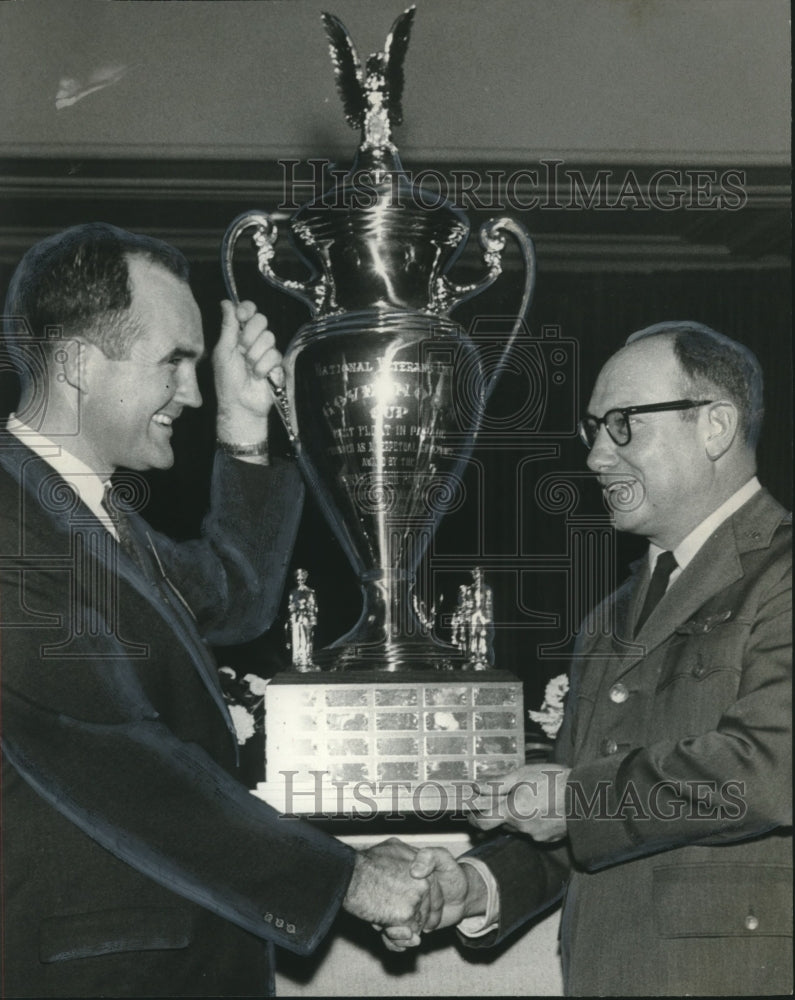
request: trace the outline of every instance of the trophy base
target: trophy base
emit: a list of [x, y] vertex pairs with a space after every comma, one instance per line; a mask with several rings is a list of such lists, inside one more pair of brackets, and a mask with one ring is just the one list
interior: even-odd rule
[[276, 676], [266, 688], [266, 781], [257, 786], [256, 794], [284, 813], [326, 817], [371, 815], [399, 812], [430, 817], [463, 811], [472, 797], [474, 783], [495, 780], [524, 763], [524, 719], [522, 683], [507, 671], [491, 670], [482, 673], [450, 676], [428, 671], [379, 675], [377, 679], [370, 673], [319, 674], [285, 673]]

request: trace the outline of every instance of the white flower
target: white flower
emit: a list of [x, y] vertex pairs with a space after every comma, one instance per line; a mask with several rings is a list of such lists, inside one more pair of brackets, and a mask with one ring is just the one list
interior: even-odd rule
[[539, 724], [546, 735], [551, 739], [555, 738], [563, 720], [565, 696], [569, 689], [569, 682], [567, 674], [561, 674], [551, 679], [546, 685], [544, 699], [540, 711], [529, 710], [528, 714], [531, 720]]
[[548, 706], [556, 708], [562, 708], [565, 696], [569, 689], [569, 680], [567, 674], [562, 674], [553, 678], [547, 683], [545, 691], [544, 702]]
[[255, 732], [255, 723], [254, 716], [243, 706], [239, 704], [230, 704], [228, 707], [237, 736], [237, 741], [239, 745], [245, 744], [247, 740], [253, 736]]
[[249, 673], [243, 676], [243, 681], [248, 684], [248, 686], [252, 694], [260, 696], [264, 696], [270, 679], [264, 679], [259, 676], [252, 673]]

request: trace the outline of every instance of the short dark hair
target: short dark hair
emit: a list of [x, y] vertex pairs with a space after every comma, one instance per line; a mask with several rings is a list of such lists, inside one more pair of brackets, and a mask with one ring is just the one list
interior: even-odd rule
[[[720, 395], [729, 400], [738, 408], [740, 430], [744, 440], [752, 449], [758, 443], [764, 411], [763, 402], [763, 375], [758, 359], [746, 346], [703, 324], [691, 321], [668, 321], [645, 328], [632, 334], [626, 341], [627, 345], [650, 336], [669, 336], [672, 341], [675, 355], [683, 372], [691, 384], [693, 395], [703, 397], [717, 389]], [[694, 411], [683, 411], [683, 419], [694, 419]]]
[[67, 338], [79, 335], [95, 344], [110, 358], [125, 359], [138, 332], [128, 312], [133, 299], [128, 264], [130, 257], [141, 257], [164, 268], [180, 280], [188, 282], [189, 266], [182, 252], [155, 237], [131, 233], [106, 223], [94, 222], [75, 226], [41, 240], [26, 252], [12, 276], [5, 303], [5, 334], [12, 350], [31, 340], [50, 350], [59, 337]]

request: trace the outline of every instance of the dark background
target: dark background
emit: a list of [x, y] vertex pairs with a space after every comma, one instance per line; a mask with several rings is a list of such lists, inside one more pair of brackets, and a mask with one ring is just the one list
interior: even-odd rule
[[[627, 564], [644, 550], [641, 539], [615, 537], [606, 575], [573, 566], [572, 526], [604, 530], [607, 520], [598, 491], [585, 479], [576, 479], [577, 505], [556, 511], [544, 510], [533, 492], [542, 476], [585, 471], [585, 452], [573, 431], [578, 412], [586, 405], [598, 369], [633, 330], [667, 319], [695, 319], [746, 343], [758, 355], [766, 375], [766, 421], [759, 457], [760, 479], [782, 503], [791, 507], [791, 304], [788, 177], [783, 169], [758, 167], [747, 170], [748, 201], [741, 210], [542, 209], [506, 212], [522, 221], [538, 245], [538, 280], [522, 348], [532, 367], [506, 372], [490, 401], [485, 426], [466, 476], [466, 502], [443, 522], [420, 574], [420, 591], [428, 606], [437, 601], [442, 638], [459, 584], [468, 581], [471, 566], [482, 565], [495, 592], [497, 665], [518, 673], [526, 681], [528, 705], [540, 704], [546, 679], [565, 669], [565, 648], [577, 615], [625, 575]], [[220, 242], [227, 225], [239, 212], [254, 207], [273, 209], [282, 198], [278, 177], [241, 162], [16, 159], [0, 162], [3, 222], [0, 250], [0, 288], [3, 294], [17, 259], [39, 237], [78, 222], [99, 219], [165, 239], [183, 249], [192, 264], [192, 286], [203, 313], [208, 348], [218, 335], [219, 300], [225, 295], [219, 259]], [[206, 505], [214, 435], [214, 404], [209, 363], [200, 374], [205, 407], [186, 412], [174, 431], [174, 469], [151, 474], [152, 500], [147, 515], [156, 527], [182, 539], [196, 534]], [[358, 585], [344, 556], [311, 499], [307, 503], [292, 566], [307, 568], [321, 608], [315, 641], [321, 646], [343, 633], [359, 615]], [[492, 345], [519, 304], [521, 277], [517, 248], [509, 244], [504, 255], [507, 271], [492, 288], [455, 311], [452, 317], [484, 343]], [[253, 297], [269, 317], [282, 349], [309, 314], [302, 304], [263, 282], [242, 243], [237, 275], [243, 296]], [[268, 676], [286, 664], [282, 616], [268, 635], [246, 647], [219, 650], [220, 662]], [[474, 234], [453, 271], [458, 282], [476, 280], [483, 272]], [[3, 414], [14, 408], [16, 389], [12, 374], [0, 372]], [[277, 271], [299, 275], [302, 271], [286, 241], [277, 256]], [[272, 444], [277, 454], [290, 452], [284, 433], [275, 421]], [[560, 367], [549, 360], [557, 342], [566, 346], [567, 361]], [[469, 212], [473, 228], [498, 212]], [[530, 398], [530, 418], [516, 417]], [[489, 165], [510, 172], [515, 163]]]

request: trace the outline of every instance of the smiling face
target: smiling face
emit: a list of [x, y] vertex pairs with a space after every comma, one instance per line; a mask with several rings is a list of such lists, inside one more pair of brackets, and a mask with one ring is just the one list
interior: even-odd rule
[[[623, 446], [615, 445], [602, 425], [588, 457], [588, 468], [597, 473], [617, 529], [644, 536], [664, 549], [674, 549], [723, 499], [716, 466], [707, 452], [707, 441], [711, 432], [709, 407], [694, 409], [694, 419], [683, 420], [680, 412], [656, 412], [630, 416], [631, 441]], [[589, 413], [601, 418], [610, 409], [670, 401], [690, 397], [693, 391], [675, 357], [671, 340], [666, 337], [650, 337], [636, 342], [618, 352], [600, 372], [588, 406]]]
[[129, 257], [129, 272], [132, 295], [129, 319], [138, 331], [127, 358], [120, 360], [109, 359], [96, 345], [84, 344], [85, 388], [81, 403], [81, 434], [88, 464], [104, 475], [121, 466], [136, 470], [169, 468], [175, 461], [171, 445], [172, 425], [186, 406], [197, 407], [202, 404], [196, 377], [196, 364], [205, 351], [200, 311], [187, 284], [162, 267], [143, 257]]

